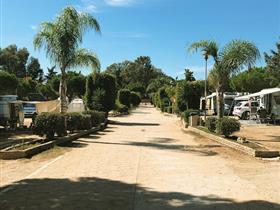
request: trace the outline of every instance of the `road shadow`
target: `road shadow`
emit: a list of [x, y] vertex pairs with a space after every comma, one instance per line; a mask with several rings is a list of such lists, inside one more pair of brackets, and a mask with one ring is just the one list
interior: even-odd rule
[[217, 152], [210, 150], [218, 147], [222, 147], [219, 145], [199, 145], [195, 146], [193, 145], [173, 144], [160, 143], [148, 142], [115, 142], [95, 141], [88, 141], [87, 143], [99, 144], [110, 145], [124, 146], [128, 146], [145, 147], [160, 150], [168, 150], [178, 152], [187, 152], [202, 156], [214, 156], [218, 154]]
[[161, 124], [157, 123], [145, 123], [129, 122], [123, 122], [117, 121], [113, 121], [110, 123], [114, 125], [125, 126], [158, 126]]
[[[160, 192], [146, 188], [136, 184], [129, 184], [124, 182], [106, 179], [91, 177], [85, 177], [72, 180], [68, 179], [27, 179], [15, 184], [11, 190], [0, 194], [0, 209], [7, 210], [17, 209], [26, 210], [79, 210], [140, 210], [219, 210], [274, 210], [280, 208], [280, 204], [259, 200], [252, 200], [244, 202], [238, 202], [232, 199], [219, 197], [214, 195], [202, 196], [178, 192]], [[5, 189], [0, 187], [0, 192]]]

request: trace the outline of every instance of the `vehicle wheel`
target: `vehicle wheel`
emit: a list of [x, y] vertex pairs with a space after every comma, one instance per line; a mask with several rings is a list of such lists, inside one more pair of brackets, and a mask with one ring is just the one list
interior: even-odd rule
[[247, 111], [242, 114], [242, 119], [245, 120], [249, 120], [250, 118], [250, 112]]

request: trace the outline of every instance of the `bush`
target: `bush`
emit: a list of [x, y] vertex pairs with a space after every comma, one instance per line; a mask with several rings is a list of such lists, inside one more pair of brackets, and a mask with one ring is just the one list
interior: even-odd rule
[[66, 114], [67, 124], [67, 130], [69, 130], [71, 132], [79, 130], [87, 130], [91, 128], [92, 126], [91, 115], [84, 114], [78, 113], [72, 112], [74, 113], [68, 113]]
[[172, 114], [173, 112], [173, 108], [174, 107], [171, 106], [167, 107], [167, 113], [168, 113]]
[[129, 108], [125, 105], [124, 105], [119, 102], [116, 103], [116, 108], [115, 108], [117, 112], [121, 113], [128, 114], [129, 110]]
[[185, 110], [183, 113], [183, 118], [186, 123], [189, 123], [189, 117], [193, 115], [198, 115], [199, 113], [199, 111], [197, 110], [191, 109], [187, 109], [189, 110]]
[[161, 111], [164, 112], [165, 111], [165, 107], [166, 109], [169, 105], [170, 101], [168, 98], [163, 98], [162, 100], [161, 98], [160, 105]]
[[231, 118], [225, 117], [218, 120], [217, 119], [216, 127], [217, 133], [224, 135], [225, 137], [229, 137], [233, 132], [238, 131], [240, 130], [240, 126], [241, 126], [238, 120]]
[[96, 126], [100, 125], [100, 124], [105, 122], [106, 118], [106, 114], [107, 113], [93, 110], [87, 110], [89, 111], [84, 111], [83, 114], [86, 115], [90, 115], [91, 119], [91, 122], [92, 126]]
[[8, 73], [0, 70], [0, 94], [14, 94], [16, 89], [18, 85], [18, 81], [15, 75], [11, 74]]
[[209, 131], [214, 132], [216, 131], [216, 127], [217, 119], [216, 117], [208, 117], [206, 120], [205, 124]]
[[46, 137], [48, 140], [52, 140], [54, 137], [56, 133], [57, 135], [58, 136], [63, 136], [67, 134], [67, 133], [65, 125], [65, 116], [61, 114], [57, 113], [42, 113], [36, 117], [34, 128], [34, 132], [37, 134], [41, 136], [46, 135]]
[[101, 111], [108, 112], [113, 109], [115, 105], [116, 93], [116, 82], [115, 77], [109, 74], [105, 73], [102, 73], [96, 72], [88, 76], [86, 84], [86, 95], [85, 95], [87, 107], [91, 110], [96, 110]]
[[139, 94], [135, 92], [131, 92], [130, 97], [130, 99], [132, 106], [136, 107], [137, 106], [141, 103], [141, 99]]
[[118, 101], [122, 104], [128, 107], [129, 108], [130, 108], [131, 100], [131, 92], [127, 89], [121, 89], [120, 91], [119, 89], [118, 96]]

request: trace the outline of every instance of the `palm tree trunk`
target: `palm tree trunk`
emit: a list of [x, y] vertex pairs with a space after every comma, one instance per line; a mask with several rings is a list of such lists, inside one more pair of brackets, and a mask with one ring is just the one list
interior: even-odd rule
[[68, 108], [66, 95], [67, 91], [67, 86], [66, 79], [67, 79], [65, 68], [61, 68], [61, 72], [60, 87], [60, 98], [61, 102], [60, 111], [63, 115], [64, 114], [66, 113]]
[[217, 115], [219, 119], [223, 117], [224, 115], [224, 94], [222, 86], [220, 82], [219, 81], [216, 89], [217, 105]]

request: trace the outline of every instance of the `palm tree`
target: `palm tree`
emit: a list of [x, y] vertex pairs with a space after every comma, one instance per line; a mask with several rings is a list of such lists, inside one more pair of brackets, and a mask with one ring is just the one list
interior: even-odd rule
[[[253, 65], [260, 56], [260, 53], [258, 49], [252, 42], [241, 40], [234, 40], [230, 42], [219, 52], [218, 47], [216, 52], [209, 51], [213, 53], [211, 55], [214, 59], [215, 63], [210, 75], [214, 78], [217, 97], [217, 106], [218, 118], [222, 118], [224, 113], [224, 99], [223, 97], [225, 89], [228, 85], [229, 80], [231, 76], [235, 74], [241, 70], [245, 67], [249, 67]], [[211, 41], [202, 41], [202, 43], [211, 43]]]
[[204, 40], [197, 42], [192, 43], [188, 49], [189, 52], [198, 51], [199, 49], [201, 50], [205, 60], [205, 85], [204, 89], [205, 103], [204, 115], [204, 119], [206, 122], [206, 106], [207, 88], [207, 62], [210, 56], [214, 58], [215, 62], [217, 60], [218, 56], [218, 45], [215, 41]]
[[96, 55], [86, 49], [79, 49], [79, 44], [81, 44], [83, 40], [83, 34], [89, 29], [93, 29], [97, 32], [100, 32], [100, 28], [99, 24], [95, 18], [89, 14], [85, 13], [79, 13], [75, 8], [71, 7], [66, 7], [56, 18], [54, 22], [45, 22], [40, 25], [40, 30], [36, 35], [34, 39], [34, 43], [35, 49], [43, 48], [46, 52], [47, 56], [52, 60], [55, 65], [59, 67], [61, 71], [60, 90], [61, 109], [61, 113], [67, 113], [66, 86], [66, 73], [70, 68], [74, 68], [78, 66], [91, 66], [95, 70], [100, 70], [100, 64], [98, 59]]

